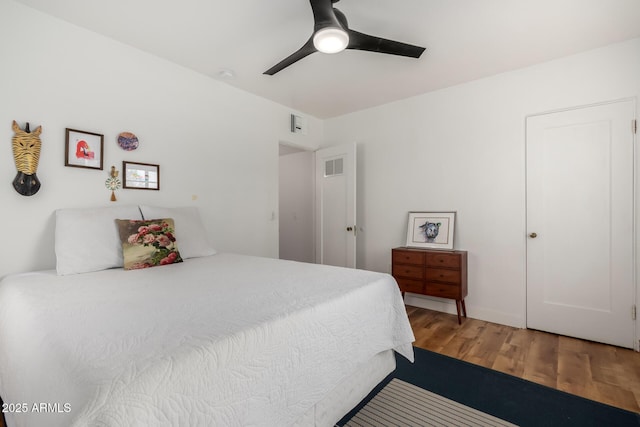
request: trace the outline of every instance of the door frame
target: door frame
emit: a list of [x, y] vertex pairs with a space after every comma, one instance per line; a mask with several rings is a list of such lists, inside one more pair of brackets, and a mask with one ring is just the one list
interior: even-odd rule
[[[527, 139], [528, 135], [527, 122], [529, 118], [544, 115], [576, 110], [576, 109], [594, 107], [612, 104], [620, 102], [633, 102], [634, 108], [634, 116], [636, 123], [639, 122], [637, 97], [633, 96], [600, 102], [544, 111], [526, 115], [524, 119], [524, 145], [523, 149], [524, 171], [523, 181], [524, 185], [524, 220], [522, 238], [524, 249], [524, 281], [525, 287], [522, 301], [524, 316], [524, 327], [526, 328], [528, 315], [527, 298], [528, 257], [527, 248], [528, 203], [527, 174]], [[640, 351], [640, 312], [638, 308], [640, 304], [640, 298], [638, 282], [638, 268], [640, 264], [640, 240], [638, 234], [640, 227], [640, 219], [638, 214], [640, 210], [640, 199], [638, 192], [640, 186], [638, 166], [640, 162], [639, 156], [640, 152], [637, 147], [638, 141], [638, 134], [637, 130], [632, 134], [633, 144], [633, 199], [633, 248], [633, 260], [632, 273], [634, 288], [634, 302], [636, 309], [636, 316], [634, 324], [634, 342], [633, 347], [636, 352]], [[633, 123], [629, 123], [630, 129]]]

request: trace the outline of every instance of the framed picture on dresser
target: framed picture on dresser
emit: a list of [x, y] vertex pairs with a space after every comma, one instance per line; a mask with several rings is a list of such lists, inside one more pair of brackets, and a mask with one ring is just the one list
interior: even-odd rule
[[441, 249], [449, 250], [453, 249], [455, 221], [456, 212], [416, 212], [409, 212], [408, 218], [406, 247]]

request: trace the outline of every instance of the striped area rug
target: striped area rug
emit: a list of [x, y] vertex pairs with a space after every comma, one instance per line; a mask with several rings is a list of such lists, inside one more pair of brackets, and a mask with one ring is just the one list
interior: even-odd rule
[[403, 381], [394, 378], [376, 395], [347, 423], [345, 427], [385, 427], [392, 426], [415, 427], [440, 426], [444, 427], [461, 426], [483, 427], [488, 426], [515, 426], [515, 425], [443, 397]]

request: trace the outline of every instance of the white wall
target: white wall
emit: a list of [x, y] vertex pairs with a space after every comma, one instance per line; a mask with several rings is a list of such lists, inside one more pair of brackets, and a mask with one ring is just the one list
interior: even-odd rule
[[[140, 51], [51, 17], [9, 0], [2, 0], [0, 5], [0, 142], [0, 219], [3, 242], [0, 246], [0, 277], [9, 273], [49, 268], [55, 265], [53, 246], [54, 210], [67, 207], [108, 206], [110, 194], [103, 185], [112, 164], [121, 170], [122, 160], [161, 164], [161, 191], [119, 190], [117, 195], [119, 204], [147, 204], [171, 206], [197, 205], [203, 215], [211, 241], [218, 250], [278, 257], [278, 142], [285, 139], [299, 146], [317, 147], [322, 139], [322, 121], [309, 117], [308, 136], [290, 135], [290, 114], [296, 112]], [[37, 174], [42, 184], [40, 191], [30, 198], [19, 195], [10, 185], [16, 173], [11, 148], [11, 120], [42, 127], [42, 153]], [[105, 134], [104, 171], [64, 167], [65, 131], [66, 127]], [[123, 131], [132, 131], [140, 138], [140, 147], [134, 152], [124, 152], [116, 144], [116, 135]]]
[[[278, 256], [278, 211], [278, 142], [309, 148], [353, 141], [359, 142], [359, 203], [360, 223], [358, 265], [362, 268], [389, 272], [391, 247], [404, 244], [407, 211], [453, 209], [458, 212], [456, 247], [470, 251], [470, 293], [467, 303], [470, 316], [523, 327], [525, 302], [524, 120], [528, 114], [640, 95], [640, 39], [461, 85], [323, 122], [310, 117], [307, 137], [289, 133], [289, 109], [51, 17], [9, 0], [0, 1], [0, 142], [0, 205], [3, 243], [0, 247], [0, 274], [54, 267], [53, 234], [55, 208], [111, 205], [104, 183], [111, 164], [121, 168], [122, 159], [161, 164], [162, 191], [119, 190], [117, 204], [196, 205], [201, 209], [212, 242], [219, 250]], [[43, 188], [33, 197], [21, 196], [10, 186], [16, 172], [11, 151], [11, 121], [43, 126], [43, 148], [38, 174]], [[105, 171], [64, 168], [64, 129], [68, 127], [105, 134]], [[142, 140], [139, 150], [124, 153], [115, 143], [117, 133], [132, 130]], [[426, 305], [432, 304], [415, 298], [407, 302]], [[452, 312], [452, 304], [437, 306]]]
[[[388, 272], [390, 268], [390, 249], [405, 244], [407, 212], [413, 210], [457, 210], [455, 248], [469, 250], [469, 294], [466, 305], [471, 317], [517, 326], [525, 326], [525, 235], [525, 117], [531, 114], [640, 95], [640, 38], [627, 42], [453, 87], [325, 121], [326, 146], [355, 140], [359, 145], [358, 180], [360, 239], [358, 243], [358, 264], [361, 268]], [[411, 296], [407, 303], [455, 312], [455, 306]]]
[[280, 232], [279, 251], [281, 259], [285, 259], [311, 263], [315, 262], [314, 217], [314, 165], [315, 157], [313, 151], [304, 151], [280, 156], [280, 188], [279, 220]]

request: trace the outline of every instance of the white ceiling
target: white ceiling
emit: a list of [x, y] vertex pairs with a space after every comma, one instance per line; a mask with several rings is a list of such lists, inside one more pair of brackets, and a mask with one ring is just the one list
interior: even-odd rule
[[[263, 72], [301, 47], [310, 36], [313, 28], [313, 17], [308, 0], [108, 0], [15, 0], [26, 5], [177, 63], [234, 86], [319, 118], [328, 118], [579, 52], [640, 36], [640, 0], [343, 0], [335, 5], [348, 17], [350, 28], [369, 34], [423, 46], [427, 49], [420, 59], [351, 50], [332, 55], [315, 53], [273, 76], [265, 76]], [[235, 79], [222, 79], [219, 74], [224, 69], [234, 70]]]

